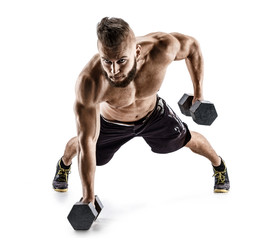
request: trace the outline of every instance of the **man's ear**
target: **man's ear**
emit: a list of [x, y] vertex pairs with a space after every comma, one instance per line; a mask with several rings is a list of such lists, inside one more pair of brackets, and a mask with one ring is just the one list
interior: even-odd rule
[[141, 50], [141, 45], [137, 44], [139, 45], [136, 45], [136, 59], [138, 60], [140, 56]]

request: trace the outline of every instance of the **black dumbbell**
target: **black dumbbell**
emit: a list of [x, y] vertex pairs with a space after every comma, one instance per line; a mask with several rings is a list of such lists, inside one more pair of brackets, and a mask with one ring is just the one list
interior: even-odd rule
[[92, 224], [97, 218], [103, 208], [103, 205], [98, 197], [99, 196], [95, 196], [95, 206], [91, 203], [82, 203], [81, 200], [75, 204], [73, 206], [67, 218], [70, 223], [74, 229], [75, 230], [88, 230], [91, 226]]
[[182, 113], [183, 114], [187, 116], [192, 116], [193, 121], [201, 125], [211, 125], [218, 115], [215, 108], [214, 104], [208, 101], [202, 100], [204, 101], [196, 101], [192, 106], [192, 101], [194, 96], [190, 94], [184, 94], [178, 103], [180, 109]]

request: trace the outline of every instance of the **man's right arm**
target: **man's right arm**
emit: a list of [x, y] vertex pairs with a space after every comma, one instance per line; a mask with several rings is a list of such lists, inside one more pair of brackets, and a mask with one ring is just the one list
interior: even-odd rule
[[94, 101], [95, 97], [92, 93], [95, 86], [93, 86], [94, 82], [87, 77], [81, 76], [78, 81], [76, 89], [76, 96], [75, 111], [77, 127], [78, 139], [78, 162], [79, 172], [81, 180], [82, 185], [83, 197], [82, 202], [86, 203], [93, 202], [93, 205], [95, 200], [94, 193], [94, 186], [96, 163], [96, 143], [99, 135], [100, 123], [100, 111], [99, 104]]
[[180, 60], [185, 59], [187, 67], [189, 71], [193, 85], [194, 92], [194, 96], [193, 103], [197, 100], [203, 100], [203, 83], [204, 67], [204, 63], [202, 54], [200, 46], [197, 40], [192, 37], [178, 33], [171, 33], [172, 36], [177, 40], [178, 46], [175, 59], [173, 60]]

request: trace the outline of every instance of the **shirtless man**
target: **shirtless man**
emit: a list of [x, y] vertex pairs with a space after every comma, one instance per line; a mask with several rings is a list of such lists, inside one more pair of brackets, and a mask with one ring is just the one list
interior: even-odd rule
[[202, 87], [203, 81], [203, 59], [199, 45], [194, 38], [178, 33], [152, 33], [142, 37], [135, 37], [133, 31], [124, 20], [117, 18], [103, 18], [97, 27], [98, 41], [97, 42], [98, 52], [83, 69], [79, 76], [76, 86], [76, 92], [75, 111], [77, 127], [77, 136], [71, 139], [67, 144], [62, 158], [58, 161], [56, 173], [53, 182], [53, 188], [57, 191], [67, 191], [68, 185], [68, 176], [73, 157], [77, 154], [79, 171], [82, 185], [83, 197], [81, 201], [85, 203], [94, 203], [94, 182], [96, 166], [104, 165], [110, 161], [114, 154], [124, 143], [137, 136], [143, 137], [154, 153], [167, 153], [175, 151], [185, 146], [193, 152], [203, 156], [210, 160], [213, 166], [215, 181], [214, 192], [229, 192], [229, 181], [226, 167], [224, 162], [216, 153], [204, 136], [196, 132], [190, 131], [185, 123], [183, 123], [162, 98], [157, 95], [163, 81], [167, 68], [172, 61], [185, 60], [193, 83], [194, 95], [193, 102], [203, 99]]

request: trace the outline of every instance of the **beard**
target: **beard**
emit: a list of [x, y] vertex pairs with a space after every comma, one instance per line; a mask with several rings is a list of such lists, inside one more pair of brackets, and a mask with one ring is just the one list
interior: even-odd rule
[[128, 76], [121, 81], [117, 82], [112, 81], [111, 77], [110, 79], [107, 73], [103, 70], [104, 75], [111, 86], [117, 88], [124, 88], [128, 86], [134, 79], [136, 75], [137, 66], [136, 59], [134, 60], [134, 64], [132, 68], [127, 75]]

